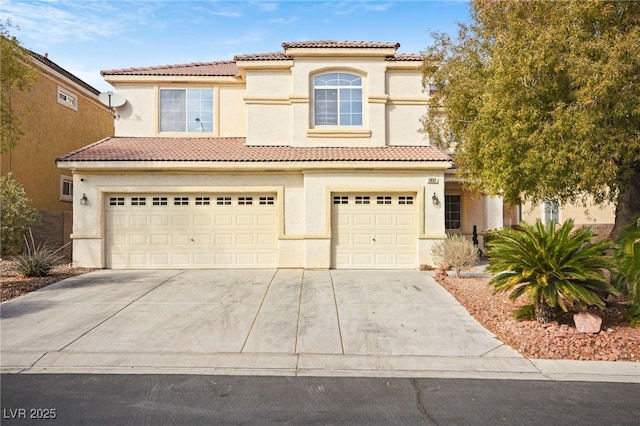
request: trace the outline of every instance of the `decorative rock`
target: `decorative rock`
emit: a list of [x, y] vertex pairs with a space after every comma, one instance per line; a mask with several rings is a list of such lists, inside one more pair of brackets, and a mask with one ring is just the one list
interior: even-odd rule
[[586, 312], [581, 312], [573, 315], [573, 317], [576, 328], [579, 333], [590, 333], [595, 334], [600, 332], [602, 323], [602, 318], [594, 314]]

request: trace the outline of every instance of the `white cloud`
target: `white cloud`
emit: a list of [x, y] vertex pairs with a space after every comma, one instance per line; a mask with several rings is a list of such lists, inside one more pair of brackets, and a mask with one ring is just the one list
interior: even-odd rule
[[260, 11], [265, 12], [273, 12], [279, 9], [279, 5], [277, 2], [259, 1], [253, 1], [249, 2], [250, 7], [255, 7], [259, 9]]
[[63, 43], [71, 41], [88, 41], [107, 38], [125, 34], [132, 28], [138, 28], [143, 23], [153, 23], [154, 9], [154, 3], [143, 3], [127, 0], [121, 0], [117, 2], [56, 0], [23, 2], [14, 0], [3, 0], [0, 7], [3, 16], [10, 17], [21, 30], [18, 38], [23, 39], [39, 46], [45, 44]]
[[377, 3], [377, 2], [372, 4], [370, 3], [365, 4], [365, 9], [376, 12], [385, 12], [391, 8], [392, 7], [392, 3]]
[[280, 25], [293, 23], [299, 21], [300, 19], [299, 17], [281, 18], [283, 17], [279, 18], [269, 19], [267, 22], [271, 24], [278, 24]]

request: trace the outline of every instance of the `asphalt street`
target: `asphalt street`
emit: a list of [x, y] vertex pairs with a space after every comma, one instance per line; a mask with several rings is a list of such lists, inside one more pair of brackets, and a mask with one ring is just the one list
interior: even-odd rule
[[640, 385], [623, 383], [456, 379], [360, 378], [174, 375], [5, 374], [1, 376], [2, 424], [128, 425], [201, 424], [378, 425], [638, 425], [640, 417]]

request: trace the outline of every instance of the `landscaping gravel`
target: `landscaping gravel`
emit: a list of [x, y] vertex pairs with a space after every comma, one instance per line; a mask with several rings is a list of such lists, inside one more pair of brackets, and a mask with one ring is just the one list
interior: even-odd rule
[[621, 301], [609, 303], [606, 310], [590, 309], [588, 311], [603, 318], [601, 330], [599, 334], [586, 334], [577, 332], [573, 322], [573, 314], [564, 314], [556, 321], [546, 324], [540, 324], [536, 321], [514, 319], [513, 312], [528, 303], [524, 297], [513, 302], [509, 300], [508, 293], [493, 294], [493, 288], [487, 284], [490, 279], [474, 277], [460, 278], [440, 275], [435, 279], [460, 302], [474, 318], [504, 342], [528, 358], [537, 359], [557, 359], [623, 361], [640, 362], [640, 328], [632, 328], [623, 319], [627, 306]]

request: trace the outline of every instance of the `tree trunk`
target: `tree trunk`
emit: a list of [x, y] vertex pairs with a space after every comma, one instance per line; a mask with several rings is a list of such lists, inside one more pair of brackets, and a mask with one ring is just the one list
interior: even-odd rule
[[545, 324], [550, 322], [555, 319], [555, 309], [549, 306], [544, 299], [538, 303], [538, 305], [535, 310], [535, 316], [537, 321], [541, 324]]
[[615, 240], [620, 234], [629, 221], [640, 215], [640, 163], [636, 163], [632, 173], [625, 181], [621, 183], [618, 196], [615, 215], [615, 223], [610, 235], [610, 238]]

